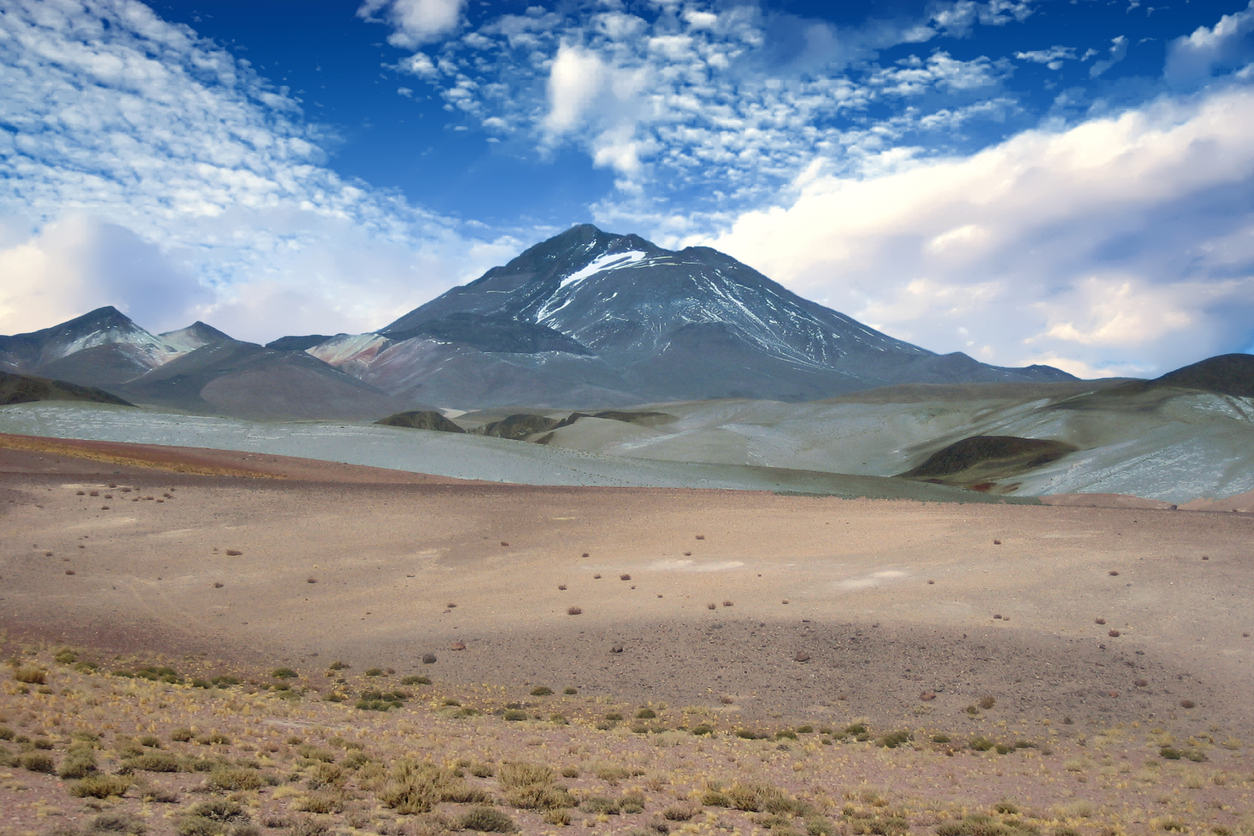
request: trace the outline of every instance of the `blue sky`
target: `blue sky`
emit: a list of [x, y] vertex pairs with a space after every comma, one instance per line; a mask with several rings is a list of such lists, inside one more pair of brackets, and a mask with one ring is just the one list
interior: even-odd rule
[[371, 330], [575, 222], [643, 235], [663, 245], [712, 244], [810, 298], [935, 351], [957, 350], [995, 364], [1053, 363], [1081, 375], [1156, 374], [1215, 353], [1250, 348], [1254, 334], [1254, 2], [1047, 0], [846, 3], [593, 0], [557, 3], [396, 0], [138, 3], [125, 0], [0, 0], [0, 266], [0, 334], [42, 328], [101, 304], [115, 304], [155, 331], [203, 319], [241, 338], [265, 341], [283, 334]]

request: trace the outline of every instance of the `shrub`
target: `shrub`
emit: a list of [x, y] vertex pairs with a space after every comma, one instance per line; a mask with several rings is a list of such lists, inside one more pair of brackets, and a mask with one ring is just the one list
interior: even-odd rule
[[25, 769], [32, 772], [47, 774], [51, 774], [55, 772], [55, 765], [53, 759], [48, 755], [41, 752], [28, 752], [19, 756], [18, 761], [20, 766]]
[[16, 669], [13, 674], [13, 677], [16, 681], [27, 684], [31, 684], [42, 685], [46, 683], [46, 671], [40, 668], [32, 666], [24, 666]]
[[606, 714], [604, 718], [606, 721], [613, 722], [619, 722], [623, 720], [623, 715], [619, 713], [615, 712], [611, 712]]
[[878, 741], [879, 745], [885, 748], [896, 748], [910, 741], [912, 736], [910, 731], [900, 730], [888, 733], [880, 737]]
[[554, 693], [552, 689], [546, 686], [537, 686], [531, 690], [530, 694], [533, 696], [546, 696], [551, 695]]
[[403, 685], [431, 685], [432, 681], [429, 677], [421, 675], [408, 675], [402, 678], [401, 683]]
[[599, 815], [603, 814], [608, 815], [618, 815], [620, 811], [618, 801], [601, 796], [592, 796], [584, 799], [580, 804], [579, 808], [582, 812]]
[[208, 780], [209, 785], [214, 788], [226, 791], [257, 790], [266, 784], [265, 778], [259, 771], [252, 769], [220, 766], [211, 770]]
[[699, 736], [712, 735], [715, 729], [709, 724], [705, 723], [701, 723], [691, 729], [691, 734]]
[[577, 606], [571, 606], [567, 608], [567, 614], [573, 616], [579, 615], [583, 612], [581, 608]]
[[504, 720], [511, 721], [523, 721], [529, 719], [528, 715], [525, 711], [517, 709], [508, 709], [502, 714]]
[[982, 736], [978, 736], [971, 739], [968, 744], [969, 748], [978, 751], [988, 751], [994, 748], [996, 744], [991, 740]]
[[143, 836], [147, 829], [143, 820], [132, 814], [115, 812], [109, 812], [96, 816], [90, 826], [90, 831], [94, 833], [112, 833], [127, 834], [127, 836]]
[[396, 764], [386, 785], [379, 795], [380, 801], [402, 814], [416, 814], [430, 812], [439, 802], [464, 797], [470, 788], [452, 771], [428, 762], [421, 762], [410, 759], [404, 759]]
[[69, 750], [58, 771], [58, 775], [63, 779], [81, 779], [97, 771], [97, 765], [94, 752], [89, 748], [81, 746], [77, 746]]
[[89, 797], [103, 799], [113, 796], [123, 796], [131, 785], [131, 780], [123, 776], [94, 774], [78, 781], [70, 786], [69, 792], [72, 796], [82, 798]]
[[635, 716], [638, 719], [652, 719], [657, 717], [656, 713], [653, 709], [645, 707], [639, 710]]
[[507, 814], [493, 808], [484, 806], [475, 808], [467, 812], [460, 818], [459, 823], [463, 829], [479, 832], [508, 833], [516, 831], [518, 827]]
[[364, 672], [364, 676], [371, 677], [380, 677], [384, 675], [384, 669], [376, 667], [373, 667], [368, 669]]
[[271, 674], [272, 678], [283, 679], [297, 678], [298, 676], [297, 672], [290, 668], [286, 667], [281, 667], [272, 671]]
[[147, 752], [136, 756], [124, 759], [120, 764], [119, 771], [126, 774], [136, 771], [143, 771], [165, 773], [172, 773], [182, 771], [184, 762], [177, 756], [166, 752]]
[[996, 703], [996, 699], [991, 695], [986, 695], [977, 702], [979, 708], [986, 710], [992, 709]]
[[249, 821], [249, 816], [238, 802], [228, 799], [210, 799], [193, 805], [188, 812], [190, 816], [203, 818], [223, 823], [245, 822]]
[[189, 742], [193, 740], [195, 736], [194, 731], [189, 728], [179, 728], [172, 731], [169, 736], [172, 741], [179, 742]]

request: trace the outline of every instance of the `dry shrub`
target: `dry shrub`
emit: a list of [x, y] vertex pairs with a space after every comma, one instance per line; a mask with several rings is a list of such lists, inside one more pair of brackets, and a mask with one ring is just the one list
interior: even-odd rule
[[27, 684], [43, 685], [46, 684], [46, 671], [40, 668], [33, 666], [23, 666], [16, 669], [13, 674], [13, 677], [16, 681]]
[[484, 806], [472, 809], [463, 815], [459, 821], [463, 829], [479, 832], [508, 833], [517, 830], [517, 826], [509, 816], [502, 812], [493, 808]]
[[452, 770], [440, 767], [432, 763], [403, 759], [393, 769], [389, 780], [379, 795], [380, 801], [400, 813], [410, 815], [430, 812], [439, 802], [472, 803], [490, 802], [490, 796], [482, 790], [469, 785]]
[[131, 780], [123, 776], [95, 774], [87, 777], [73, 784], [69, 788], [70, 795], [81, 798], [89, 797], [103, 799], [113, 796], [123, 796], [131, 785]]
[[572, 606], [567, 608], [567, 614], [572, 616], [579, 615], [583, 612], [581, 608], [577, 606]]

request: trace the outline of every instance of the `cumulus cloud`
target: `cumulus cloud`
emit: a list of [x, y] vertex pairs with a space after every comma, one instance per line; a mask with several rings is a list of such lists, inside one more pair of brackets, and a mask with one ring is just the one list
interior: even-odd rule
[[64, 321], [101, 306], [114, 305], [138, 321], [162, 331], [191, 323], [182, 318], [208, 295], [187, 268], [129, 230], [81, 213], [72, 213], [34, 233], [12, 218], [8, 221], [4, 247], [0, 245], [0, 275], [5, 276], [0, 288], [0, 334], [30, 331]]
[[[599, 208], [600, 217], [657, 214], [673, 194], [708, 219], [762, 201], [808, 166], [816, 153], [855, 168], [913, 134], [928, 133], [934, 146], [963, 143], [972, 124], [1002, 120], [1016, 108], [999, 86], [1014, 70], [1006, 60], [979, 56], [962, 60], [941, 49], [881, 65], [875, 60], [880, 51], [900, 44], [925, 42], [940, 35], [937, 13], [904, 20], [873, 19], [848, 28], [768, 10], [753, 3], [723, 4], [695, 0], [667, 5], [576, 3], [549, 12], [539, 6], [494, 18], [470, 34], [452, 38], [397, 63], [397, 68], [433, 85], [451, 108], [482, 129], [531, 141], [543, 155], [571, 146], [583, 150], [594, 165], [614, 170], [619, 193]], [[997, 1], [944, 7], [970, 17], [968, 25], [1004, 25], [1029, 13], [1028, 5]]]
[[[0, 41], [0, 215], [26, 218], [26, 232], [2, 235], [4, 331], [36, 329], [102, 304], [117, 304], [146, 327], [175, 327], [225, 311], [256, 282], [321, 295], [323, 318], [310, 315], [303, 327], [372, 329], [493, 263], [480, 242], [462, 234], [458, 225], [326, 169], [317, 133], [306, 125], [296, 101], [188, 27], [168, 24], [135, 0], [86, 0], [78, 5], [12, 0], [6, 7]], [[255, 321], [237, 320], [243, 338], [272, 340], [286, 324], [279, 311], [267, 308]]]
[[1174, 86], [1187, 88], [1205, 81], [1217, 71], [1239, 69], [1254, 61], [1254, 0], [1252, 0], [1246, 9], [1223, 17], [1212, 27], [1200, 27], [1189, 35], [1178, 38], [1169, 45], [1165, 76]]
[[401, 48], [414, 48], [439, 38], [457, 29], [460, 22], [465, 0], [366, 0], [356, 13], [363, 19], [377, 21], [380, 15], [394, 28], [388, 42]]
[[1232, 88], [1187, 101], [1163, 99], [1112, 118], [1094, 119], [1061, 132], [1029, 131], [969, 157], [915, 161], [881, 176], [858, 179], [829, 174], [812, 175], [786, 204], [741, 215], [724, 236], [706, 242], [745, 260], [799, 292], [902, 337], [941, 351], [959, 350], [1000, 365], [1048, 361], [1079, 373], [1158, 373], [1212, 354], [1248, 346], [1254, 320], [1254, 145], [1247, 141], [1254, 123], [1254, 89]]

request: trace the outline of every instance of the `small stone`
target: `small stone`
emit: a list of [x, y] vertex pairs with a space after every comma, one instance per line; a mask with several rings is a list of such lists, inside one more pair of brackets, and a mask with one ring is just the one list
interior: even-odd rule
[[622, 645], [613, 645], [610, 650], [610, 654], [620, 654], [624, 652], [624, 649]]
[[930, 690], [922, 692], [919, 696], [920, 701], [929, 702], [935, 699], [937, 696], [936, 692]]
[[466, 650], [466, 646], [464, 642], [458, 641], [449, 646], [451, 651], [462, 651]]
[[794, 656], [794, 661], [801, 663], [810, 661], [811, 657], [809, 654], [804, 651], [797, 651]]
[[433, 664], [437, 662], [437, 657], [431, 653], [427, 653], [422, 656], [421, 660], [423, 664]]

